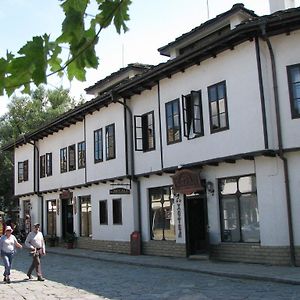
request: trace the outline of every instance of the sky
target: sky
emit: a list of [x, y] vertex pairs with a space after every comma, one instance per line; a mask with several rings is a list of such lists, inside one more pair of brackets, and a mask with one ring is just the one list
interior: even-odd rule
[[[245, 7], [260, 15], [269, 14], [269, 0], [139, 0], [133, 0], [129, 10], [130, 20], [127, 24], [129, 31], [124, 34], [118, 35], [113, 26], [101, 31], [99, 42], [96, 49], [100, 62], [98, 70], [88, 69], [85, 83], [74, 80], [70, 82], [65, 78], [50, 78], [48, 88], [63, 86], [70, 89], [71, 95], [78, 99], [82, 94], [86, 99], [90, 99], [85, 93], [84, 89], [130, 63], [143, 63], [156, 65], [168, 59], [160, 55], [157, 49], [167, 44], [176, 38], [211, 18], [230, 9], [234, 3], [243, 2]], [[63, 12], [59, 5], [61, 1], [55, 0], [1, 0], [0, 11], [0, 39], [1, 43], [0, 50], [0, 57], [5, 56], [7, 50], [15, 53], [34, 36], [48, 33], [53, 40], [60, 35], [61, 26], [64, 16]], [[0, 116], [6, 112], [9, 101], [8, 96], [0, 96]], [[91, 15], [95, 14], [95, 6], [88, 8], [87, 12]], [[296, 6], [300, 5], [300, 1], [296, 0]]]

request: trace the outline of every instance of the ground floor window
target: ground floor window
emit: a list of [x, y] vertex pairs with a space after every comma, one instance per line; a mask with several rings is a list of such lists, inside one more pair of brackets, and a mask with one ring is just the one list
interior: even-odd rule
[[150, 211], [150, 223], [151, 227], [150, 229], [151, 239], [156, 240], [175, 240], [175, 216], [174, 199], [171, 187], [168, 186], [164, 187], [153, 188], [149, 189]]
[[51, 200], [47, 201], [47, 234], [53, 236], [57, 235], [56, 234], [56, 214], [57, 210], [56, 205], [56, 200]]
[[92, 229], [91, 210], [91, 201], [90, 196], [83, 196], [85, 197], [80, 197], [80, 236], [83, 237], [91, 237], [92, 235]]
[[259, 214], [256, 187], [256, 179], [255, 175], [250, 175], [248, 176], [233, 177], [227, 178], [219, 179], [219, 186], [220, 206], [221, 214], [222, 236], [222, 242], [260, 242], [260, 237]]
[[114, 199], [112, 200], [113, 210], [113, 224], [121, 225], [122, 223], [122, 200], [120, 199]]

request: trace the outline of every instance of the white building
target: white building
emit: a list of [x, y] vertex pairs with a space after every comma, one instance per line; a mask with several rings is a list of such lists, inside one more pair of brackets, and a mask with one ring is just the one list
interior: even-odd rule
[[300, 186], [300, 8], [283, 9], [261, 18], [241, 4], [236, 4], [230, 10], [203, 24], [158, 50], [171, 58], [168, 62], [153, 66], [133, 64], [114, 73], [87, 89], [95, 98], [4, 148], [15, 152], [15, 194], [20, 198], [21, 216], [30, 214], [33, 221], [41, 222], [45, 234], [63, 237], [68, 231], [78, 234], [78, 247], [125, 253], [137, 252], [139, 233], [141, 238], [141, 253], [150, 255], [188, 256], [205, 253], [214, 259], [280, 264], [294, 264], [300, 261], [300, 204], [299, 200]]

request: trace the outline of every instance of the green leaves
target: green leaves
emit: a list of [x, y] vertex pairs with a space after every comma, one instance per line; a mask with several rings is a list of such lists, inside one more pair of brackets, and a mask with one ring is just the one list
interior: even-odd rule
[[[99, 59], [96, 54], [95, 47], [99, 40], [99, 35], [102, 29], [107, 27], [113, 23], [118, 33], [123, 29], [125, 33], [128, 29], [125, 22], [129, 20], [128, 9], [132, 1], [128, 0], [64, 0], [61, 5], [65, 15], [65, 19], [62, 23], [62, 33], [56, 40], [50, 40], [50, 35], [35, 36], [29, 41], [18, 51], [18, 55], [7, 53], [7, 58], [0, 58], [0, 95], [3, 95], [5, 91], [9, 96], [18, 88], [23, 87], [23, 92], [29, 94], [32, 82], [37, 86], [42, 83], [47, 83], [47, 78], [54, 74], [63, 75], [63, 71], [67, 69], [67, 75], [70, 81], [74, 78], [84, 82], [87, 68], [98, 68]], [[90, 2], [96, 2], [98, 7], [98, 11], [88, 24], [86, 17], [86, 12]], [[68, 47], [69, 54], [66, 56], [61, 49]]]

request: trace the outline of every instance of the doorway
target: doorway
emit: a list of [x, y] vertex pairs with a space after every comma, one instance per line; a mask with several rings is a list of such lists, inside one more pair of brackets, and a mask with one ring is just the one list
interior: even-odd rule
[[207, 199], [205, 194], [197, 194], [199, 195], [186, 196], [185, 199], [186, 214], [187, 218], [186, 224], [187, 230], [187, 252], [188, 256], [190, 255], [203, 254], [208, 253], [209, 247], [209, 242], [207, 228], [208, 223], [207, 220]]
[[72, 199], [62, 199], [62, 233], [63, 239], [66, 235], [67, 234], [73, 234], [74, 230], [73, 219], [73, 208]]

